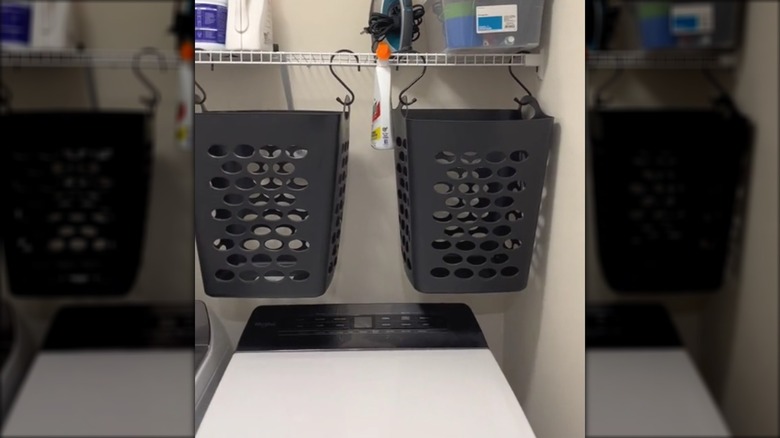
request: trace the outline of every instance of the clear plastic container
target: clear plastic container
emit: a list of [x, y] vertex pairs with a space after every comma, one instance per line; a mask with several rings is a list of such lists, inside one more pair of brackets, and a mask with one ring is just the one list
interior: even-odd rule
[[425, 4], [426, 12], [422, 31], [430, 52], [459, 53], [510, 53], [533, 49], [539, 46], [544, 5], [544, 0], [427, 0]]
[[642, 48], [649, 50], [702, 49], [721, 50], [732, 50], [737, 48], [741, 41], [743, 18], [743, 5], [741, 1], [726, 1], [676, 0], [674, 1], [641, 1], [634, 4], [634, 14], [637, 21], [637, 31]]

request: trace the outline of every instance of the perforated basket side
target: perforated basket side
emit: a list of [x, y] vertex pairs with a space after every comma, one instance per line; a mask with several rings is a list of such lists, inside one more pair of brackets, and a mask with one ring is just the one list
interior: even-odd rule
[[553, 121], [550, 117], [522, 121], [517, 110], [409, 110], [405, 118], [399, 111], [396, 115], [400, 145], [396, 152], [398, 178], [399, 216], [407, 273], [416, 290], [426, 293], [480, 293], [520, 291], [526, 286], [534, 242], [537, 219], [548, 159]]
[[[140, 264], [151, 171], [152, 149], [150, 126], [151, 113], [127, 112], [29, 112], [3, 115], [5, 157], [2, 161], [3, 237], [11, 294], [29, 296], [94, 296], [127, 294], [133, 286]], [[105, 132], [123, 134], [106, 138]]]
[[718, 111], [698, 110], [656, 111], [644, 110], [607, 110], [590, 112], [589, 119], [591, 125], [598, 248], [603, 271], [610, 286], [618, 292], [716, 291], [723, 281], [730, 244], [737, 194], [744, 182], [752, 138], [752, 129], [743, 117], [726, 117]]
[[236, 297], [310, 297], [322, 295], [329, 285], [336, 264], [343, 207], [343, 186], [346, 182], [346, 154], [348, 146], [344, 137], [347, 121], [342, 113], [293, 111], [283, 112], [240, 111], [236, 112], [211, 112], [196, 114], [196, 234], [201, 268], [206, 293], [213, 296]]

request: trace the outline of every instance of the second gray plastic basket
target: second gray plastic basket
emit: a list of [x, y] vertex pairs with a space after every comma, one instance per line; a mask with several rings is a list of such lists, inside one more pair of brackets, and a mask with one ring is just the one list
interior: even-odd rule
[[303, 111], [248, 111], [210, 112], [195, 114], [196, 129], [195, 136], [196, 238], [205, 291], [209, 296], [270, 298], [285, 297], [314, 297], [324, 294], [331, 281], [337, 263], [347, 170], [349, 138], [347, 112]]
[[538, 111], [533, 119], [522, 119], [520, 110], [423, 110], [397, 109], [394, 114], [394, 126], [396, 130], [396, 163], [401, 237], [404, 263], [408, 277], [416, 290], [425, 293], [483, 293], [520, 291], [526, 287], [533, 249], [537, 220], [546, 171], [554, 119]]

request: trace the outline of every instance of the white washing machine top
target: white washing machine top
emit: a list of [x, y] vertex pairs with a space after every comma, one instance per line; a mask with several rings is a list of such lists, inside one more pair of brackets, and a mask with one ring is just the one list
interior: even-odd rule
[[191, 305], [156, 305], [98, 306], [65, 308], [60, 311], [51, 325], [43, 346], [35, 358], [3, 425], [2, 436], [193, 436], [193, 366], [193, 313]]
[[13, 310], [9, 302], [3, 301], [0, 305], [0, 424], [2, 424], [6, 413], [13, 400], [34, 355], [34, 346], [27, 330], [21, 319]]
[[728, 427], [689, 354], [683, 346], [663, 306], [621, 305], [589, 306], [587, 313], [586, 387], [587, 437], [731, 437]]
[[336, 438], [442, 437], [455, 438], [535, 438], [534, 434], [521, 407], [487, 345], [476, 320], [468, 307], [460, 304], [342, 304], [336, 305], [269, 306], [255, 308], [197, 432], [197, 438], [225, 437], [238, 438], [296, 438], [303, 437]]
[[218, 318], [212, 316], [204, 302], [196, 299], [195, 304], [195, 428], [197, 429], [233, 352], [232, 344], [223, 326]]

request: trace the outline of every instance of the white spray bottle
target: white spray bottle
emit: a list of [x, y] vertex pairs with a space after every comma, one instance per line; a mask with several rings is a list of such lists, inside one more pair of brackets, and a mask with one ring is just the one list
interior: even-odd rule
[[389, 60], [391, 53], [391, 47], [384, 41], [379, 43], [376, 53], [377, 60], [375, 79], [371, 135], [371, 146], [376, 149], [381, 150], [393, 149], [393, 138], [391, 126], [391, 104], [390, 100], [391, 90], [391, 68], [389, 64]]

